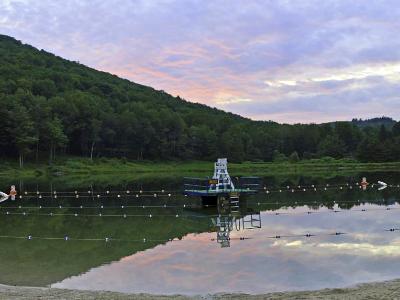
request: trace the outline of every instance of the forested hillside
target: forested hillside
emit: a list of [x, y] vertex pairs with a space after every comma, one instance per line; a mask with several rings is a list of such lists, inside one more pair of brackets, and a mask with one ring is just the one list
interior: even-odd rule
[[360, 127], [375, 126], [375, 127], [378, 126], [384, 125], [386, 128], [391, 129], [396, 123], [397, 122], [392, 119], [387, 117], [378, 117], [380, 118], [365, 119], [367, 120], [358, 119], [354, 119], [352, 120], [352, 124], [354, 124]]
[[55, 156], [62, 154], [90, 157], [125, 157], [131, 159], [146, 160], [193, 159], [209, 160], [219, 156], [226, 156], [232, 161], [255, 160], [272, 161], [289, 159], [293, 161], [303, 158], [315, 158], [324, 156], [357, 158], [362, 161], [391, 161], [400, 160], [400, 121], [391, 126], [358, 126], [356, 122], [341, 122], [319, 125], [283, 125], [272, 122], [258, 122], [202, 105], [188, 102], [178, 97], [95, 70], [21, 43], [10, 37], [0, 35], [0, 146], [2, 159], [16, 159], [33, 161], [46, 159], [53, 160]]

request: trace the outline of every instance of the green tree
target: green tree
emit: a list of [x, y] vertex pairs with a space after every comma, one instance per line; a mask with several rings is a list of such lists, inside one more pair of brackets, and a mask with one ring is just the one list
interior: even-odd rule
[[357, 148], [357, 146], [361, 139], [361, 134], [359, 129], [357, 126], [353, 125], [349, 122], [337, 122], [335, 126], [335, 133], [337, 136], [339, 140], [341, 140], [344, 146], [344, 153], [350, 154], [354, 153]]
[[217, 142], [217, 136], [215, 132], [205, 125], [200, 125], [198, 126], [192, 126], [189, 130], [189, 146], [192, 150], [192, 157], [195, 158], [200, 157], [208, 159], [215, 159], [216, 154]]
[[245, 157], [245, 153], [244, 146], [241, 134], [240, 128], [236, 127], [232, 127], [222, 134], [220, 141], [220, 154], [229, 158], [230, 161], [237, 162], [242, 162]]
[[375, 136], [368, 136], [363, 139], [358, 148], [357, 156], [360, 161], [367, 162], [382, 162], [390, 160], [390, 149], [389, 144], [383, 143]]
[[342, 158], [344, 155], [346, 150], [344, 142], [336, 135], [329, 135], [323, 139], [318, 146], [318, 153], [322, 156], [330, 156], [336, 158]]
[[90, 160], [93, 161], [93, 157], [95, 146], [97, 142], [101, 141], [100, 137], [100, 133], [102, 126], [102, 121], [101, 121], [97, 119], [92, 119], [89, 126], [89, 130], [90, 150]]
[[273, 153], [273, 161], [276, 162], [284, 162], [288, 161], [288, 159], [285, 154], [279, 152], [278, 150], [274, 150]]
[[395, 124], [394, 125], [392, 129], [392, 132], [394, 136], [400, 136], [400, 121], [399, 121]]
[[382, 142], [386, 141], [389, 137], [389, 133], [385, 126], [382, 124], [379, 129], [379, 133], [378, 137], [381, 142]]
[[32, 87], [32, 91], [34, 95], [43, 96], [47, 98], [48, 98], [52, 97], [56, 95], [57, 91], [56, 85], [54, 83], [51, 79], [45, 79], [43, 80], [37, 80], [33, 82]]
[[68, 141], [68, 139], [64, 132], [63, 133], [63, 128], [61, 120], [56, 117], [47, 123], [48, 135], [48, 136], [50, 143], [50, 154], [49, 158], [51, 163], [55, 158], [56, 153], [56, 149], [59, 148], [65, 147]]
[[37, 141], [37, 137], [35, 134], [36, 132], [33, 121], [31, 120], [28, 112], [26, 108], [16, 103], [10, 112], [10, 116], [12, 119], [12, 125], [10, 133], [17, 149], [18, 150], [19, 162], [20, 167], [22, 168], [24, 164], [24, 159], [27, 154], [31, 152], [33, 146]]

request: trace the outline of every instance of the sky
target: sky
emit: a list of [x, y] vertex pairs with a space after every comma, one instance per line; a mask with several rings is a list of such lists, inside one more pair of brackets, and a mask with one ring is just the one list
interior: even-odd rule
[[73, 0], [0, 0], [0, 33], [12, 36], [23, 42], [89, 66], [181, 97], [189, 101], [202, 103], [257, 120], [271, 120], [284, 123], [318, 123], [330, 121], [385, 116], [400, 119], [400, 6], [398, 1], [331, 0], [281, 0], [242, 1], [236, 0]]

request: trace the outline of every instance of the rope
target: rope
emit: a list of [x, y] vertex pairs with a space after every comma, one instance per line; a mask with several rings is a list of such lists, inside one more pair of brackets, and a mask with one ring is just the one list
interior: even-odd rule
[[38, 194], [36, 195], [43, 194], [108, 194], [106, 195], [115, 194], [134, 194], [153, 193], [151, 194], [158, 193], [165, 193], [180, 192], [180, 190], [169, 190], [162, 189], [158, 190], [118, 190], [110, 191], [112, 190], [100, 191], [94, 191], [90, 190], [86, 191], [77, 191], [79, 190], [71, 191], [43, 191], [41, 192], [37, 190], [38, 191], [22, 191], [24, 195], [33, 194]]
[[[294, 234], [277, 234], [269, 236], [258, 236], [258, 238], [277, 239], [290, 238], [304, 238], [321, 237], [332, 236], [353, 235], [358, 235], [362, 233], [360, 232], [347, 232], [335, 231], [333, 232], [322, 233], [320, 232], [316, 233]], [[238, 240], [243, 241], [241, 240], [258, 239], [254, 237], [231, 237], [227, 236], [225, 240]], [[400, 231], [400, 228], [387, 228], [382, 230], [384, 232], [391, 232]], [[216, 241], [217, 239], [212, 237], [211, 241]], [[370, 234], [370, 232], [367, 233]]]
[[[105, 195], [100, 194], [86, 195], [87, 194], [82, 195], [78, 194], [72, 195], [60, 195], [58, 193], [54, 194], [45, 195], [39, 194], [34, 194], [30, 196], [29, 194], [21, 195], [17, 197], [21, 199], [25, 197], [30, 198], [35, 197], [38, 199], [56, 199], [60, 197], [65, 198], [90, 198], [111, 197], [115, 197], [115, 195], [109, 194], [103, 194]], [[116, 197], [119, 198], [131, 197], [134, 198], [146, 198], [171, 197], [174, 195], [170, 194], [131, 194], [125, 195], [117, 194]], [[177, 194], [173, 196], [180, 195], [180, 196], [183, 194]]]
[[[211, 215], [185, 214], [165, 214], [155, 215], [151, 213], [147, 214], [105, 214], [101, 213], [95, 214], [65, 213], [39, 213], [17, 212], [13, 212], [8, 211], [4, 212], [0, 212], [0, 214], [6, 215], [21, 216], [54, 216], [93, 217], [121, 217], [125, 218], [132, 217], [139, 217], [152, 218], [156, 217], [189, 218], [211, 218], [216, 217], [227, 216], [232, 217], [232, 214], [226, 215], [217, 214]], [[334, 213], [347, 213], [362, 212], [385, 211], [390, 211], [400, 209], [400, 205], [399, 207], [387, 207], [383, 209], [382, 208], [358, 209], [347, 210], [343, 209], [338, 209], [322, 211], [310, 211], [312, 210], [301, 212], [265, 212], [264, 215], [273, 215], [277, 216], [282, 215], [298, 215], [305, 214], [309, 215], [313, 214]]]
[[106, 206], [102, 205], [98, 206], [61, 206], [63, 205], [55, 206], [41, 206], [43, 205], [35, 206], [0, 206], [0, 210], [9, 209], [100, 209], [118, 209], [141, 208], [145, 209], [152, 208], [193, 208], [212, 207], [216, 207], [216, 205], [194, 205], [190, 204], [176, 205], [169, 205], [166, 204], [162, 205], [130, 205], [110, 206]]
[[[104, 198], [104, 197], [108, 198], [114, 196], [109, 194], [103, 195], [99, 194], [93, 195], [81, 195], [77, 194], [73, 195], [57, 195], [59, 194], [47, 195], [38, 194], [33, 196], [25, 195], [21, 195], [17, 197], [20, 199], [27, 197], [29, 199], [35, 198], [36, 199], [45, 199], [72, 198], [70, 199], [88, 198], [92, 199], [95, 198]], [[146, 194], [124, 195], [118, 194], [115, 196], [118, 198], [160, 198], [167, 197], [169, 198], [178, 196], [189, 197], [184, 194], [154, 194], [150, 195]], [[318, 190], [317, 188], [311, 189], [301, 189], [297, 190], [293, 189], [287, 190], [266, 190], [265, 192], [266, 194], [277, 193], [290, 192], [288, 193], [315, 192], [322, 191], [322, 192], [330, 190], [336, 189], [336, 187], [332, 188], [332, 187], [328, 188], [327, 187]], [[348, 190], [352, 190], [356, 191], [357, 189], [349, 185]], [[340, 187], [339, 190], [344, 190], [343, 187]], [[362, 186], [359, 186], [360, 191], [361, 190]]]
[[94, 214], [67, 213], [56, 213], [52, 212], [48, 213], [40, 213], [18, 212], [13, 212], [7, 211], [5, 212], [1, 212], [0, 214], [4, 215], [17, 216], [34, 216], [32, 217], [41, 216], [46, 216], [51, 217], [55, 216], [76, 217], [113, 217], [113, 218], [117, 217], [128, 218], [133, 217], [154, 218], [161, 217], [182, 218], [202, 218], [217, 217], [220, 215], [207, 215], [185, 214], [167, 214], [155, 215], [151, 213], [147, 214], [106, 214], [102, 213]]
[[[106, 205], [92, 206], [65, 206], [61, 205], [55, 206], [46, 206], [42, 205], [34, 206], [0, 206], [0, 210], [9, 209], [100, 209], [118, 209], [141, 208], [145, 209], [156, 208], [163, 208], [167, 209], [172, 208], [202, 208], [217, 207], [217, 205], [204, 204], [204, 205], [188, 203], [176, 205], [168, 205], [166, 202], [165, 204], [155, 205], [126, 205], [110, 206]], [[257, 202], [248, 200], [246, 204], [253, 204], [258, 206], [267, 205], [279, 205], [283, 206], [304, 205], [326, 205], [329, 201], [324, 202], [322, 201], [286, 201], [282, 202], [278, 201], [272, 202], [265, 202], [261, 201]], [[365, 203], [378, 205], [389, 201], [382, 199], [380, 200], [371, 201], [353, 200], [349, 200], [333, 201], [332, 204], [363, 204]], [[390, 200], [395, 203], [389, 205], [395, 205], [399, 203], [398, 201]]]
[[[58, 191], [50, 192], [30, 192], [26, 191], [18, 197], [21, 199], [25, 197], [35, 196], [39, 199], [48, 198], [57, 199], [58, 197], [67, 198], [95, 198], [116, 196], [118, 198], [124, 198], [128, 197], [137, 198], [153, 198], [179, 196], [187, 196], [183, 191], [176, 193], [178, 191], [169, 191], [167, 194], [165, 190], [157, 191], [135, 191], [135, 192], [127, 190], [128, 191], [114, 191], [96, 192], [88, 191], [87, 193], [75, 191], [73, 192], [56, 192]], [[331, 185], [328, 184], [324, 185], [297, 186], [293, 187], [287, 186], [286, 188], [272, 189], [268, 189], [264, 187], [265, 194], [289, 192], [289, 193], [306, 192], [313, 191], [311, 192], [325, 191], [337, 189], [342, 190], [346, 189], [351, 190], [356, 190], [358, 189], [363, 190], [363, 186], [357, 184], [353, 185], [349, 184], [339, 185]], [[388, 185], [387, 188], [400, 188], [400, 185]], [[376, 185], [372, 184], [369, 188], [373, 188], [381, 185]]]
[[[330, 202], [330, 201], [325, 201], [325, 203], [322, 201], [315, 201], [317, 200], [311, 201], [287, 201], [279, 202], [281, 201], [269, 202], [264, 202], [262, 201], [256, 202], [253, 200], [248, 200], [247, 203], [250, 204], [259, 205], [257, 206], [264, 205], [279, 205], [283, 206], [286, 205], [290, 206], [297, 205], [308, 205], [325, 204]], [[376, 202], [384, 203], [389, 201], [387, 200], [382, 199], [380, 200], [371, 201], [365, 200], [367, 201], [357, 200], [351, 200], [331, 201], [331, 202], [331, 203], [336, 204], [358, 204], [367, 203], [380, 205]], [[398, 201], [390, 200], [395, 203], [391, 204], [393, 205], [399, 203]]]
[[[146, 238], [136, 239], [129, 239], [108, 237], [100, 238], [79, 238], [66, 235], [62, 237], [36, 236], [30, 234], [23, 236], [0, 235], [0, 239], [19, 239], [31, 241], [31, 240], [68, 241], [77, 241], [110, 242], [132, 242], [136, 243], [157, 242], [169, 242], [184, 241], [184, 239], [180, 239], [176, 238], [172, 239], [150, 239]], [[235, 240], [242, 241], [261, 238], [272, 239], [297, 238], [327, 237], [328, 236], [336, 237], [344, 235], [358, 235], [362, 233], [358, 232], [348, 232], [334, 231], [332, 232], [324, 232], [297, 234], [277, 234], [268, 236], [248, 237], [243, 236], [237, 237], [227, 237], [223, 240]], [[383, 232], [392, 232], [400, 231], [400, 228], [386, 228], [380, 231]], [[211, 238], [210, 241], [217, 241], [217, 238]]]
[[164, 242], [168, 241], [171, 242], [182, 241], [179, 239], [168, 239], [164, 240], [158, 239], [145, 239], [147, 238], [139, 239], [124, 239], [107, 237], [103, 238], [76, 238], [66, 235], [63, 237], [54, 237], [32, 236], [34, 235], [20, 236], [0, 235], [0, 239], [12, 239], [35, 240], [53, 240], [76, 241], [98, 241], [109, 242], [113, 241], [124, 242], [140, 242], [144, 243], [149, 242]]
[[[23, 191], [22, 194], [27, 195], [35, 194], [38, 195], [54, 195], [73, 194], [73, 196], [78, 195], [82, 197], [85, 195], [90, 197], [90, 195], [111, 195], [116, 194], [120, 196], [125, 195], [130, 195], [134, 194], [134, 196], [140, 195], [143, 196], [147, 193], [152, 195], [145, 195], [147, 196], [154, 196], [154, 194], [166, 194], [163, 196], [167, 196], [171, 197], [173, 193], [180, 195], [184, 192], [181, 190], [175, 190], [158, 189], [154, 190], [119, 190], [93, 191], [89, 190], [87, 191], [77, 191], [79, 190], [71, 191]], [[314, 189], [321, 189], [325, 190], [339, 187], [348, 187], [351, 189], [355, 187], [363, 187], [358, 183], [328, 184], [318, 185], [306, 185], [269, 186], [271, 187], [264, 186], [263, 189], [266, 193], [275, 192], [290, 191], [294, 190], [299, 191]], [[386, 186], [389, 188], [400, 188], [400, 184], [392, 184]], [[376, 184], [371, 184], [370, 187], [380, 186], [382, 185]]]

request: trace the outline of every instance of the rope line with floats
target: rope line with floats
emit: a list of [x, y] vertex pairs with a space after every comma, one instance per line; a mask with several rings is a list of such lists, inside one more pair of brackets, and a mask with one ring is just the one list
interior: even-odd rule
[[[64, 205], [60, 204], [56, 206], [48, 206], [44, 205], [30, 206], [25, 206], [21, 205], [15, 206], [0, 206], [0, 210], [11, 209], [58, 209], [96, 209], [100, 210], [111, 209], [120, 209], [141, 208], [143, 209], [160, 208], [170, 209], [175, 208], [208, 208], [217, 207], [217, 205], [209, 204], [198, 204], [188, 203], [173, 205], [165, 203], [164, 204], [154, 205], [149, 204], [133, 205], [107, 205], [101, 204], [94, 206], [93, 205], [89, 206], [79, 205], [81, 206], [72, 206]], [[317, 205], [326, 207], [327, 203], [324, 203], [323, 200], [319, 201], [316, 200], [312, 201], [283, 201], [267, 202], [259, 201], [247, 200], [247, 204], [260, 206], [265, 205], [280, 205], [284, 207], [303, 206], [313, 206]], [[338, 205], [343, 204], [362, 204], [381, 205], [389, 201], [387, 200], [382, 199], [373, 201], [367, 200], [346, 200], [334, 201], [328, 203], [330, 204]], [[399, 200], [391, 200], [389, 205], [399, 204], [400, 202]]]
[[180, 241], [182, 240], [176, 238], [172, 239], [145, 239], [147, 238], [139, 239], [126, 239], [106, 237], [104, 238], [77, 238], [66, 235], [62, 237], [52, 237], [34, 236], [32, 235], [22, 236], [0, 235], [0, 239], [4, 239], [33, 240], [50, 240], [58, 241], [56, 240], [73, 241], [93, 241], [112, 242], [110, 241], [119, 242], [139, 242], [143, 243], [150, 242], [173, 242]]
[[[313, 191], [333, 189], [337, 188], [341, 189], [346, 188], [352, 189], [358, 187], [365, 190], [369, 184], [363, 176], [361, 183], [356, 182], [354, 183], [332, 184], [316, 185], [317, 184], [305, 185], [288, 185], [285, 187], [272, 187], [263, 186], [259, 183], [255, 183], [243, 182], [240, 188], [236, 189], [227, 171], [227, 159], [219, 159], [215, 164], [214, 174], [211, 180], [207, 180], [207, 184], [185, 183], [184, 190], [169, 190], [165, 189], [145, 190], [117, 190], [95, 191], [91, 190], [85, 191], [37, 191], [24, 191], [21, 193], [26, 196], [35, 195], [39, 198], [56, 198], [61, 195], [64, 198], [91, 198], [95, 197], [99, 198], [103, 196], [129, 197], [168, 197], [182, 195], [186, 196], [196, 194], [206, 195], [211, 191], [212, 193], [219, 192], [233, 191], [237, 190], [246, 193], [250, 191], [256, 191], [264, 190], [267, 194], [275, 192], [279, 192], [288, 191], [293, 193], [303, 191], [313, 190]], [[400, 184], [391, 185], [379, 180], [376, 184], [372, 184], [371, 187], [378, 186], [378, 189], [384, 189], [389, 187], [394, 188], [400, 188]], [[0, 192], [0, 197], [6, 197], [11, 196], [13, 201], [17, 193], [13, 184], [9, 195]], [[184, 178], [190, 180], [204, 181], [204, 179], [190, 178]], [[246, 179], [260, 179], [257, 177], [243, 177]], [[18, 198], [24, 198], [22, 195]]]
[[[317, 201], [318, 200], [310, 201], [284, 201], [266, 202], [254, 200], [249, 200], [248, 199], [247, 204], [251, 204], [260, 206], [261, 205], [280, 205], [286, 207], [288, 206], [291, 207], [295, 205], [297, 206], [312, 205], [312, 206], [319, 205], [326, 205], [327, 203], [338, 204], [338, 205], [343, 204], [368, 204], [381, 205], [389, 201], [384, 199], [380, 199], [382, 200], [373, 200], [375, 201], [367, 200], [345, 200], [326, 202], [322, 202], [325, 200]], [[389, 205], [400, 203], [399, 200], [395, 199], [397, 200], [389, 200], [392, 202], [394, 202]]]
[[[70, 199], [89, 198], [91, 199], [96, 198], [108, 198], [112, 197], [121, 198], [157, 198], [168, 197], [168, 198], [180, 196], [188, 197], [186, 196], [188, 195], [180, 193], [174, 194], [171, 193], [165, 194], [160, 193], [144, 194], [150, 191], [140, 191], [138, 194], [127, 190], [124, 194], [107, 191], [103, 193], [99, 192], [96, 193], [89, 191], [83, 194], [77, 191], [73, 192], [56, 192], [58, 191], [50, 192], [23, 192], [23, 195], [19, 195], [17, 198], [21, 199], [26, 198], [45, 199], [72, 198]], [[351, 184], [331, 185], [328, 184], [324, 185], [311, 185], [306, 187], [304, 186], [299, 186], [293, 187], [287, 186], [286, 188], [274, 189], [264, 189], [265, 194], [278, 193], [282, 193], [286, 192], [290, 193], [313, 192], [322, 192], [330, 190], [364, 190], [364, 186], [360, 184], [350, 185]], [[400, 188], [400, 185], [389, 185], [371, 184], [371, 189], [378, 185], [378, 190], [383, 187], [388, 188]], [[6, 201], [9, 195], [0, 192], [0, 198], [5, 197]]]
[[[134, 196], [138, 195], [153, 196], [156, 194], [167, 196], [178, 195], [183, 195], [182, 190], [168, 190], [161, 189], [157, 190], [122, 190], [90, 191], [77, 191], [79, 190], [71, 191], [23, 191], [23, 195], [51, 195], [66, 196], [71, 195], [69, 196], [75, 197], [75, 195], [84, 196], [98, 195], [103, 196], [118, 196], [129, 195]], [[365, 185], [358, 183], [342, 183], [340, 184], [307, 185], [281, 186], [272, 186], [270, 187], [264, 186], [263, 189], [266, 192], [276, 192], [288, 190], [303, 191], [304, 189], [309, 190], [331, 188], [343, 188], [347, 187], [351, 188], [356, 187], [362, 187]], [[400, 188], [400, 184], [386, 184], [381, 181], [376, 182], [378, 183], [371, 184], [371, 188], [376, 186], [380, 187], [385, 186], [389, 188]]]
[[[350, 236], [353, 235], [366, 234], [362, 232], [350, 232], [334, 231], [332, 232], [328, 232], [309, 233], [309, 232], [302, 234], [277, 234], [268, 236], [264, 236], [260, 235], [255, 238], [253, 237], [247, 237], [243, 236], [239, 237], [227, 237], [226, 239], [231, 241], [232, 240], [238, 240], [243, 241], [241, 240], [260, 239], [264, 238], [267, 239], [275, 239], [296, 238], [296, 239], [301, 238], [324, 237], [333, 236], [341, 236], [346, 235]], [[386, 228], [379, 232], [395, 232], [400, 231], [400, 228]], [[211, 241], [217, 241], [216, 237], [211, 239]], [[370, 231], [365, 233], [371, 235]]]
[[[184, 239], [175, 238], [171, 239], [158, 239], [144, 238], [136, 239], [114, 238], [110, 236], [100, 238], [98, 237], [93, 237], [83, 238], [66, 235], [62, 236], [36, 236], [32, 234], [20, 235], [16, 236], [10, 235], [0, 235], [0, 239], [6, 239], [25, 240], [29, 241], [36, 240], [59, 241], [73, 241], [96, 242], [103, 242], [107, 243], [112, 242], [128, 242], [137, 243], [166, 242], [171, 242], [184, 241]], [[308, 232], [303, 234], [290, 234], [260, 235], [256, 237], [248, 237], [244, 236], [236, 237], [228, 237], [227, 240], [236, 240], [241, 241], [257, 239], [301, 239], [299, 238], [308, 239], [315, 237], [337, 237], [345, 235], [349, 236], [354, 235], [365, 234], [362, 232], [354, 232], [332, 231], [327, 232], [320, 232], [312, 233]], [[400, 228], [385, 228], [376, 233], [392, 233], [400, 231]], [[211, 238], [210, 241], [217, 241], [217, 238]], [[368, 235], [371, 235], [371, 232], [367, 232]]]
[[[126, 218], [138, 217], [147, 218], [161, 218], [165, 217], [178, 218], [214, 218], [218, 217], [227, 216], [231, 217], [235, 214], [214, 214], [210, 215], [188, 214], [184, 213], [168, 214], [155, 214], [151, 213], [145, 214], [130, 214], [126, 213], [122, 214], [106, 214], [101, 212], [96, 214], [70, 213], [55, 213], [53, 212], [45, 213], [17, 212], [4, 211], [4, 209], [0, 210], [0, 214], [4, 215], [15, 216], [30, 216], [37, 217], [35, 216], [45, 217], [43, 216], [51, 217], [55, 216], [76, 217], [83, 217]], [[373, 212], [382, 211], [380, 212], [399, 210], [400, 206], [395, 207], [377, 208], [372, 208], [352, 209], [348, 210], [342, 209], [331, 209], [320, 211], [322, 210], [312, 210], [297, 212], [292, 211], [292, 212], [273, 211], [263, 212], [263, 215], [276, 216], [300, 215], [323, 214], [351, 213], [362, 212]]]
[[65, 206], [61, 205], [55, 206], [47, 206], [43, 205], [35, 206], [21, 206], [23, 205], [15, 206], [0, 206], [0, 210], [9, 209], [96, 209], [100, 210], [107, 209], [120, 209], [141, 208], [143, 209], [162, 208], [168, 209], [173, 208], [195, 208], [212, 207], [216, 207], [216, 205], [198, 205], [192, 204], [170, 205], [165, 204], [163, 205], [130, 205], [108, 206], [104, 205], [94, 206], [82, 206], [84, 205], [76, 206]]

